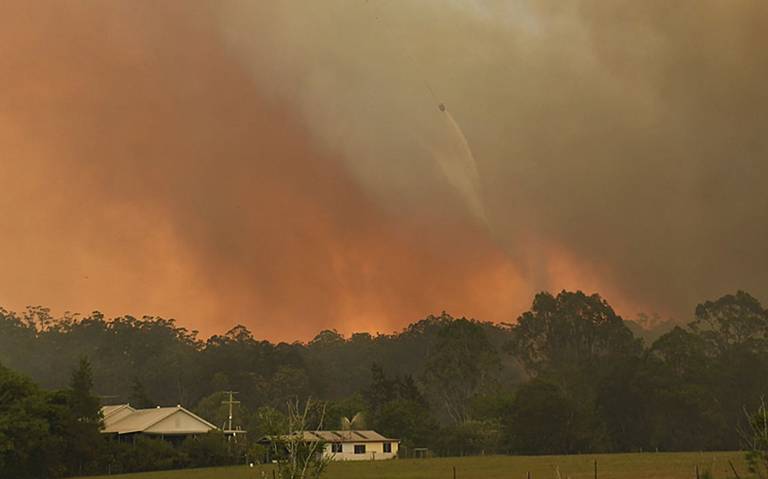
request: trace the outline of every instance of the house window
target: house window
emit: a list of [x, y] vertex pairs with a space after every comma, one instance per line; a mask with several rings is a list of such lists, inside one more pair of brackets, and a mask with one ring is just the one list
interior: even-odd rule
[[366, 450], [366, 446], [364, 444], [362, 445], [354, 445], [354, 453], [357, 454], [365, 454]]
[[331, 452], [334, 453], [342, 453], [343, 451], [343, 447], [342, 443], [332, 443], [331, 446]]
[[383, 452], [386, 453], [391, 453], [392, 451], [392, 445], [390, 442], [387, 442], [383, 443]]

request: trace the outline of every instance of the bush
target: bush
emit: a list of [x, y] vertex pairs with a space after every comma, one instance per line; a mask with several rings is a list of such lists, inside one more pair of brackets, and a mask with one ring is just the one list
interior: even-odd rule
[[240, 448], [235, 444], [228, 444], [226, 439], [221, 432], [215, 431], [204, 435], [187, 438], [182, 444], [179, 451], [187, 467], [209, 467], [234, 464], [238, 462], [238, 453]]
[[170, 442], [163, 439], [144, 436], [139, 436], [133, 441], [108, 440], [100, 466], [101, 471], [112, 473], [123, 473], [196, 467], [207, 467], [237, 464], [244, 455], [246, 444], [229, 443], [221, 432], [215, 431], [207, 434], [186, 438], [179, 446], [175, 446]]
[[506, 419], [505, 430], [505, 441], [508, 449], [513, 452], [527, 454], [559, 454], [576, 452], [576, 446], [579, 420], [576, 406], [558, 386], [539, 380], [535, 380], [520, 388], [516, 396], [511, 413]]
[[500, 428], [498, 422], [490, 420], [476, 421], [478, 420], [470, 420], [459, 424], [450, 426], [442, 429], [438, 446], [439, 454], [447, 456], [455, 455], [462, 456], [469, 455], [492, 454], [496, 452], [499, 446], [500, 438]]

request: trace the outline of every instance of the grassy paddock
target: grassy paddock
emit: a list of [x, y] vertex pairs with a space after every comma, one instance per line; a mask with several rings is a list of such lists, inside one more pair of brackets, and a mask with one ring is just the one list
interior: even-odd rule
[[[732, 460], [742, 479], [748, 476], [742, 452], [706, 452], [702, 453], [649, 453], [559, 456], [497, 456], [394, 460], [389, 461], [333, 463], [324, 477], [333, 479], [451, 479], [455, 466], [457, 479], [525, 479], [530, 470], [533, 479], [557, 479], [556, 468], [560, 471], [561, 479], [594, 479], [594, 460], [598, 463], [598, 477], [606, 479], [695, 479], [697, 464], [703, 476], [705, 471], [711, 471], [716, 479], [734, 478], [727, 461]], [[238, 466], [234, 467], [155, 472], [125, 475], [99, 476], [100, 478], [153, 479], [272, 479], [271, 466], [260, 466], [252, 468]]]

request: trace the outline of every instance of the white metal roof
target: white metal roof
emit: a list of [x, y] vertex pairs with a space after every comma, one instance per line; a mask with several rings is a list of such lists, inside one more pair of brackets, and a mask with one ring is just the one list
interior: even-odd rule
[[101, 411], [105, 422], [106, 422], [108, 418], [123, 410], [127, 412], [136, 411], [128, 404], [121, 404], [119, 405], [109, 405], [101, 407]]
[[205, 433], [217, 427], [181, 406], [171, 407], [161, 407], [146, 409], [133, 409], [128, 404], [101, 407], [104, 420], [103, 433], [127, 434], [141, 432], [164, 435]]
[[[304, 441], [311, 442], [321, 441], [328, 443], [353, 443], [376, 442], [399, 442], [399, 440], [388, 438], [372, 430], [329, 430], [327, 431], [305, 431], [294, 433], [292, 436], [299, 438]], [[284, 436], [284, 440], [290, 438], [291, 436]]]

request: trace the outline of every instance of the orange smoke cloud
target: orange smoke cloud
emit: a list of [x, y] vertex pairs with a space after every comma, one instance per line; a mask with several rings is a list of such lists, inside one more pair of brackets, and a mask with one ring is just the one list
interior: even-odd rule
[[0, 299], [8, 308], [41, 303], [59, 310], [88, 311], [97, 307], [109, 314], [158, 314], [178, 318], [182, 324], [210, 335], [242, 322], [261, 336], [287, 340], [310, 337], [321, 328], [389, 331], [439, 309], [490, 319], [503, 319], [528, 301], [519, 275], [494, 245], [469, 223], [443, 224], [411, 222], [381, 209], [357, 184], [333, 153], [315, 144], [296, 112], [265, 97], [220, 46], [208, 13], [165, 3], [150, 13], [130, 4], [90, 4], [82, 9], [67, 3], [18, 3], [4, 6], [1, 88], [5, 91], [0, 126], [5, 184], [0, 200], [9, 232], [0, 241], [3, 270]]
[[[764, 87], [752, 78], [764, 78], [764, 3], [742, 0], [727, 8], [705, 1], [694, 27], [684, 9], [667, 12], [660, 2], [611, 8], [589, 0], [566, 7], [521, 1], [510, 11], [501, 3], [448, 2], [388, 3], [349, 7], [337, 0], [319, 7], [311, 2], [126, 2], [10, 0], [0, 4], [0, 206], [5, 229], [0, 239], [0, 304], [15, 309], [38, 303], [62, 310], [164, 315], [208, 336], [243, 322], [262, 338], [307, 339], [321, 329], [390, 331], [439, 310], [494, 321], [513, 321], [538, 289], [598, 291], [628, 317], [645, 308], [682, 316], [697, 301], [735, 287], [757, 290], [768, 285], [764, 188], [766, 140]], [[455, 115], [477, 160], [478, 187], [489, 222], [479, 226], [433, 159], [446, 135], [425, 82]], [[689, 37], [701, 29], [719, 33], [690, 49]]]

